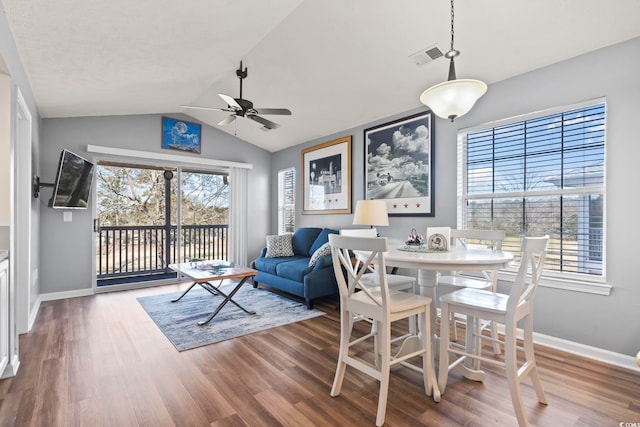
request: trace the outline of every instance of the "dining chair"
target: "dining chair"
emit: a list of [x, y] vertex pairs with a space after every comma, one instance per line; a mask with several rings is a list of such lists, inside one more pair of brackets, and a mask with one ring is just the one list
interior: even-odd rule
[[[387, 282], [389, 287], [395, 290], [410, 290], [415, 293], [416, 278], [412, 276], [393, 274], [387, 276]], [[371, 228], [353, 229], [342, 229], [338, 231], [340, 235], [355, 237], [378, 237], [378, 233], [376, 228], [372, 227]], [[378, 275], [374, 274], [365, 274], [362, 279], [362, 283], [368, 286], [379, 286], [378, 279]], [[354, 254], [354, 259], [352, 265], [355, 269], [357, 263], [361, 264], [365, 261], [368, 255], [366, 251], [359, 251]], [[368, 265], [366, 273], [374, 273], [375, 265]]]
[[[528, 426], [519, 384], [526, 376], [530, 377], [539, 402], [543, 404], [548, 404], [541, 384], [535, 359], [533, 343], [533, 319], [535, 294], [544, 266], [549, 236], [542, 237], [524, 237], [521, 247], [521, 260], [516, 279], [508, 295], [482, 289], [466, 288], [444, 295], [440, 298], [442, 317], [446, 318], [450, 312], [465, 314], [467, 318], [467, 329], [471, 328], [471, 333], [467, 332], [467, 340], [463, 349], [450, 342], [449, 333], [450, 322], [441, 322], [438, 382], [438, 389], [443, 393], [446, 387], [449, 371], [467, 359], [497, 364], [505, 367], [508, 386], [518, 422], [520, 426]], [[482, 339], [494, 339], [481, 334], [479, 319], [488, 319], [504, 325], [504, 359], [482, 357]], [[523, 332], [522, 347], [518, 346], [516, 338], [517, 324], [522, 319]], [[517, 351], [524, 351], [524, 363], [518, 367]], [[450, 355], [457, 355], [456, 360], [450, 362]]]
[[[454, 290], [462, 288], [469, 288], [490, 290], [496, 292], [498, 270], [488, 271], [481, 270], [481, 271], [472, 272], [466, 271], [464, 273], [453, 271], [446, 275], [438, 275], [437, 284], [441, 291], [447, 287]], [[451, 243], [450, 244], [452, 249], [459, 247], [472, 248], [476, 247], [494, 250], [501, 250], [505, 234], [504, 230], [451, 229], [450, 234]], [[465, 321], [451, 311], [450, 315], [451, 329], [454, 342], [458, 340], [456, 323]], [[496, 326], [494, 322], [483, 322], [481, 329], [489, 328], [492, 338], [497, 339]], [[494, 354], [500, 354], [500, 345], [495, 341], [493, 343]]]
[[[422, 368], [424, 385], [426, 394], [434, 396], [434, 400], [439, 401], [439, 395], [432, 363], [431, 344], [430, 298], [407, 292], [389, 290], [388, 279], [390, 275], [386, 273], [384, 255], [388, 248], [387, 238], [381, 237], [356, 237], [333, 234], [329, 236], [334, 270], [339, 288], [341, 325], [339, 353], [337, 367], [330, 395], [335, 397], [340, 394], [347, 366], [352, 367], [378, 380], [380, 384], [376, 420], [376, 426], [383, 426], [385, 417], [391, 366], [404, 363], [409, 359], [418, 356], [422, 356]], [[418, 331], [425, 339], [420, 339], [420, 335], [414, 335], [408, 340], [415, 340], [421, 344], [401, 356], [397, 355], [405, 346], [401, 345], [398, 353], [391, 354], [392, 337], [391, 326], [393, 322], [408, 318], [420, 319]], [[361, 315], [371, 319], [376, 326], [369, 335], [358, 337], [352, 336], [354, 315]], [[357, 344], [365, 343], [375, 334], [378, 339], [373, 344], [373, 362], [366, 359], [368, 352], [350, 351], [351, 347]], [[379, 287], [371, 287], [364, 284], [362, 280], [371, 264], [377, 264], [375, 273], [378, 277]], [[352, 268], [351, 255], [354, 251], [368, 251], [368, 257], [355, 268]]]

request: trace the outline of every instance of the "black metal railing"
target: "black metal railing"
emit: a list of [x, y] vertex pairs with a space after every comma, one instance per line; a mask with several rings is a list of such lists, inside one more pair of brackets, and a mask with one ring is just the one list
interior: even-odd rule
[[[193, 260], [217, 259], [228, 260], [228, 224], [222, 225], [185, 225], [181, 227], [181, 238], [177, 239], [177, 226], [102, 226], [98, 229], [96, 263], [98, 280], [122, 277], [130, 277], [143, 276], [169, 272], [168, 264]], [[182, 256], [178, 259], [178, 247]]]

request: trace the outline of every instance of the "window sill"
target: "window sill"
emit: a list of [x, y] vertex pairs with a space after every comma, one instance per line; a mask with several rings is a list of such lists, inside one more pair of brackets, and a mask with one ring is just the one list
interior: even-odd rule
[[[544, 287], [578, 292], [601, 295], [610, 295], [612, 286], [606, 283], [606, 279], [593, 279], [589, 280], [582, 277], [560, 277], [552, 275], [546, 275], [543, 273], [539, 286]], [[499, 272], [498, 276], [498, 280], [514, 283], [517, 272], [513, 271], [504, 270]]]

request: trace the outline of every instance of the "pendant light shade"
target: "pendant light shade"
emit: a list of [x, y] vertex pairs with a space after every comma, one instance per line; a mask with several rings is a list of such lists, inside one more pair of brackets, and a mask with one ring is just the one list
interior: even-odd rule
[[487, 85], [482, 81], [471, 79], [456, 79], [443, 82], [433, 86], [424, 91], [420, 97], [420, 101], [431, 109], [438, 117], [453, 120], [469, 112], [476, 102], [487, 90]]
[[454, 2], [451, 0], [451, 43], [450, 50], [443, 55], [450, 60], [448, 80], [430, 87], [421, 94], [420, 101], [427, 106], [439, 117], [449, 119], [453, 122], [455, 118], [460, 117], [469, 112], [476, 102], [487, 90], [487, 85], [482, 81], [471, 79], [456, 79], [454, 58], [461, 53], [454, 48]]

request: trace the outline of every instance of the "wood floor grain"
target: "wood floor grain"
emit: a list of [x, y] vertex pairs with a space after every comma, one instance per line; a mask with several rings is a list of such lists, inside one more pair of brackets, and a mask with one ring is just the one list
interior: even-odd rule
[[[321, 300], [316, 306], [327, 315], [183, 352], [177, 352], [138, 303], [136, 297], [182, 290], [185, 284], [111, 293], [43, 303], [32, 331], [20, 337], [21, 366], [15, 378], [0, 380], [0, 426], [210, 426], [214, 427], [275, 426], [374, 426], [379, 384], [362, 373], [347, 369], [342, 394], [334, 399], [329, 394], [336, 365], [339, 336], [339, 314], [333, 299]], [[640, 374], [544, 347], [535, 347], [542, 382], [549, 401], [548, 406], [538, 404], [532, 388], [527, 381], [522, 387], [528, 419], [535, 426], [617, 426], [621, 423], [640, 423]], [[483, 383], [471, 382], [451, 373], [446, 392], [438, 404], [423, 393], [421, 375], [404, 367], [395, 367], [391, 378], [386, 420], [386, 426], [513, 426], [517, 424], [509, 396], [504, 371], [486, 364], [487, 377]], [[355, 326], [365, 332], [366, 325], [362, 323]]]

